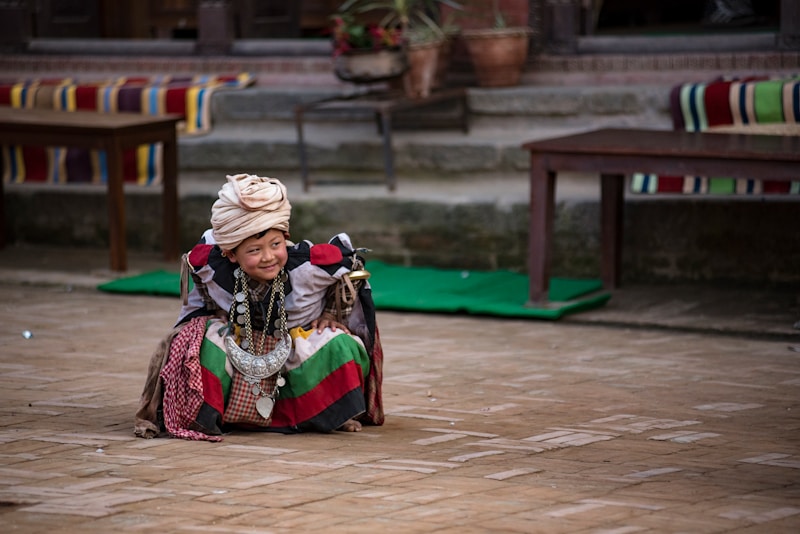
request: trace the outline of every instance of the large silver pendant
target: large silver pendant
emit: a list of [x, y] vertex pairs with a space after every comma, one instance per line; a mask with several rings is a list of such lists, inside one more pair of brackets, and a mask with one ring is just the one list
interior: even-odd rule
[[273, 399], [267, 396], [261, 396], [256, 402], [256, 408], [259, 414], [265, 419], [269, 419], [271, 415], [272, 411], [274, 407], [274, 403]]
[[290, 354], [292, 343], [291, 337], [288, 333], [284, 333], [274, 349], [266, 354], [262, 355], [254, 355], [241, 348], [234, 340], [231, 336], [226, 336], [224, 340], [227, 354], [229, 359], [236, 369], [248, 378], [257, 379], [261, 379], [269, 377], [280, 371], [287, 360]]

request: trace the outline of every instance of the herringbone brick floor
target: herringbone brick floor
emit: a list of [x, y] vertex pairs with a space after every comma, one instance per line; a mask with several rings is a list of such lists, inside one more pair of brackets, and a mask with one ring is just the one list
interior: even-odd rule
[[219, 443], [134, 438], [131, 424], [150, 354], [174, 320], [180, 303], [173, 298], [113, 295], [64, 286], [0, 284], [0, 520], [3, 532], [223, 532], [227, 533], [334, 532], [546, 533], [749, 532], [800, 532], [800, 355], [793, 341], [578, 324], [380, 312], [379, 321], [386, 355], [384, 391], [387, 424], [358, 433], [283, 435], [235, 432]]

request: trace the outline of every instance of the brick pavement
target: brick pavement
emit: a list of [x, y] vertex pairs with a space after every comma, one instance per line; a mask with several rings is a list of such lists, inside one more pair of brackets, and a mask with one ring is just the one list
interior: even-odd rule
[[133, 438], [132, 421], [150, 353], [178, 313], [177, 298], [108, 295], [85, 289], [0, 284], [0, 517], [4, 532], [202, 532], [253, 533], [309, 531], [338, 532], [535, 532], [560, 533], [719, 532], [798, 532], [800, 523], [800, 356], [787, 341], [575, 324], [381, 312], [379, 318], [386, 356], [385, 383], [386, 424], [355, 434], [303, 435], [291, 436], [238, 432], [219, 443]]

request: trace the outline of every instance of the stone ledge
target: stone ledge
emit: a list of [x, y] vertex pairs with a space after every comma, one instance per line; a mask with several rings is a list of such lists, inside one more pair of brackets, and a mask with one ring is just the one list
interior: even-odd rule
[[[333, 187], [316, 187], [316, 195], [296, 193], [297, 182], [290, 182], [293, 207], [292, 233], [317, 242], [328, 239], [330, 227], [348, 232], [357, 244], [373, 249], [372, 258], [399, 264], [485, 270], [504, 269], [525, 272], [527, 255], [528, 206], [525, 192], [509, 193], [516, 199], [503, 202], [492, 192], [499, 187], [487, 179], [482, 190], [491, 192], [454, 202], [425, 195], [415, 198], [387, 194], [380, 184], [370, 186], [375, 195], [349, 198]], [[695, 198], [626, 201], [623, 278], [626, 283], [698, 281], [750, 284], [800, 284], [796, 255], [788, 252], [800, 250], [800, 235], [796, 231], [797, 202], [771, 202], [768, 197], [733, 199]], [[106, 201], [103, 192], [66, 194], [50, 189], [15, 187], [6, 191], [9, 243], [38, 244], [78, 247], [107, 247]], [[595, 277], [599, 271], [599, 201], [589, 199], [557, 203], [552, 272], [555, 276]], [[128, 245], [131, 250], [160, 251], [160, 204], [149, 194], [128, 194], [126, 200]], [[180, 248], [188, 250], [207, 227], [210, 207], [217, 196], [212, 192], [183, 194], [180, 203]], [[458, 195], [461, 189], [457, 180], [448, 185], [438, 185], [438, 194], [445, 197]]]
[[[468, 105], [472, 114], [500, 117], [547, 117], [560, 118], [573, 116], [661, 114], [669, 114], [669, 85], [654, 85], [634, 86], [578, 87], [548, 86], [523, 86], [508, 88], [467, 88]], [[294, 106], [349, 93], [348, 90], [324, 88], [291, 89], [276, 87], [261, 87], [257, 86], [241, 90], [216, 92], [212, 99], [212, 113], [216, 124], [232, 121], [293, 120]], [[364, 120], [373, 120], [372, 115], [367, 113], [346, 112], [338, 113], [316, 113], [312, 111], [307, 114], [307, 120], [323, 120], [331, 117]], [[438, 106], [432, 109], [440, 112], [447, 107]]]

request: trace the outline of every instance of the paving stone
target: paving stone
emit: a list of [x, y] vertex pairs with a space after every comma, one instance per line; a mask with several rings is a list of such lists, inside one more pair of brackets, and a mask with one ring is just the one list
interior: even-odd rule
[[[232, 432], [219, 443], [134, 438], [132, 424], [150, 353], [175, 319], [177, 302], [161, 297], [111, 295], [85, 288], [69, 291], [35, 285], [23, 287], [0, 283], [0, 460], [0, 518], [10, 531], [67, 533], [159, 530], [166, 532], [459, 532], [633, 533], [640, 532], [797, 532], [800, 528], [800, 455], [794, 435], [800, 426], [797, 392], [800, 362], [785, 340], [700, 332], [455, 316], [378, 312], [386, 356], [384, 394], [388, 420], [383, 427], [365, 427], [362, 432], [281, 436], [268, 433]], [[18, 335], [26, 327], [36, 332], [31, 340]]]

